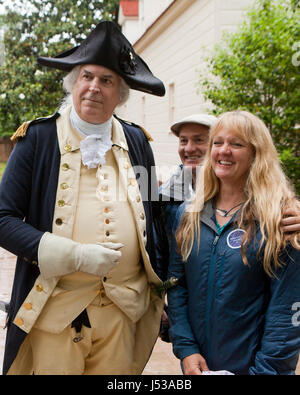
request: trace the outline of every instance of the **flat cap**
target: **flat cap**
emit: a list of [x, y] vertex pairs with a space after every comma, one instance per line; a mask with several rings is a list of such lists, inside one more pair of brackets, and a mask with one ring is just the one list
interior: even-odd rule
[[203, 125], [209, 127], [213, 126], [212, 125], [217, 119], [215, 116], [206, 114], [194, 114], [189, 116], [188, 116], [177, 122], [172, 125], [171, 128], [172, 132], [178, 137], [181, 126], [185, 124], [192, 123]]

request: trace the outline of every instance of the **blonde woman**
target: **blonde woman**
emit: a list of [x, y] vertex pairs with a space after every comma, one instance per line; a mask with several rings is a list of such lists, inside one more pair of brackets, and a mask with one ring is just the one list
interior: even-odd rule
[[288, 207], [296, 213], [300, 213], [300, 206], [291, 187], [282, 170], [268, 129], [260, 119], [245, 111], [227, 112], [219, 117], [211, 131], [209, 145], [203, 168], [203, 179], [197, 181], [196, 197], [190, 205], [183, 204], [178, 210], [174, 224], [175, 235], [172, 241], [168, 277], [177, 277], [180, 283], [168, 292], [170, 332], [174, 353], [180, 359], [185, 374], [200, 374], [209, 370], [215, 371], [224, 370], [237, 374], [294, 374], [300, 349], [300, 319], [297, 311], [300, 307], [300, 244], [296, 233], [291, 235], [282, 232], [280, 225], [283, 210]]

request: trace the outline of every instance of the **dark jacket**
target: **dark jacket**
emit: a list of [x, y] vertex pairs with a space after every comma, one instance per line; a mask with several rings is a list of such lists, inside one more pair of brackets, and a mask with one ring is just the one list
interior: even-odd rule
[[174, 219], [179, 206], [185, 201], [190, 200], [193, 194], [192, 185], [192, 174], [189, 168], [184, 168], [182, 164], [181, 164], [168, 180], [159, 187], [159, 198], [162, 216], [162, 221], [158, 224], [160, 228], [155, 227], [154, 232], [156, 255], [158, 265], [160, 272], [160, 278], [166, 281], [168, 267], [170, 246]]
[[[168, 291], [168, 310], [171, 327], [169, 331], [175, 355], [181, 359], [198, 352], [206, 359], [209, 370], [227, 370], [237, 374], [265, 375], [294, 374], [298, 359], [300, 344], [300, 323], [295, 320], [295, 307], [299, 301], [300, 291], [300, 251], [294, 249], [290, 246], [282, 253], [281, 260], [285, 264], [276, 271], [276, 277], [270, 277], [265, 273], [262, 263], [262, 252], [257, 256], [258, 248], [261, 238], [259, 229], [246, 251], [248, 266], [242, 262], [240, 246], [242, 232], [237, 230], [237, 226], [233, 219], [225, 226], [219, 235], [212, 206], [208, 201], [201, 215], [201, 235], [199, 253], [196, 241], [187, 262], [183, 262], [177, 251], [176, 240], [172, 238], [168, 277], [174, 276], [181, 279], [181, 284]], [[185, 205], [184, 204], [178, 209], [173, 230], [177, 229], [183, 214]]]
[[[16, 356], [20, 346], [25, 339], [26, 333], [12, 323], [20, 307], [33, 286], [36, 279], [40, 273], [38, 266], [34, 263], [38, 262], [38, 248], [40, 240], [44, 232], [51, 232], [53, 219], [60, 162], [60, 155], [57, 136], [56, 123], [59, 114], [55, 114], [53, 117], [34, 121], [30, 125], [25, 138], [20, 139], [16, 145], [10, 157], [0, 185], [0, 246], [18, 256], [8, 316], [7, 334], [3, 370], [3, 374], [6, 374]], [[132, 165], [145, 167], [150, 176], [154, 160], [152, 150], [142, 130], [136, 125], [119, 120], [123, 127], [129, 149], [129, 154]], [[147, 249], [154, 271], [158, 272], [155, 257], [152, 224], [160, 220], [159, 205], [151, 202], [151, 198], [158, 201], [157, 181], [152, 173], [152, 178], [148, 178], [145, 191], [141, 191], [146, 217]]]

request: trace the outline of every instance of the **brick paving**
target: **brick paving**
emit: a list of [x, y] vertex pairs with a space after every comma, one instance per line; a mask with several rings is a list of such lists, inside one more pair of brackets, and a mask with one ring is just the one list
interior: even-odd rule
[[[145, 375], [182, 375], [179, 362], [173, 355], [171, 344], [162, 342], [159, 338], [154, 348], [150, 359], [143, 373]], [[10, 300], [11, 288], [13, 280], [15, 264], [15, 256], [0, 248], [0, 300], [8, 301]], [[1, 328], [5, 327], [5, 313], [0, 311], [0, 374], [2, 371], [2, 364], [5, 340], [5, 330]], [[296, 372], [297, 375], [300, 375], [300, 359], [298, 365]]]

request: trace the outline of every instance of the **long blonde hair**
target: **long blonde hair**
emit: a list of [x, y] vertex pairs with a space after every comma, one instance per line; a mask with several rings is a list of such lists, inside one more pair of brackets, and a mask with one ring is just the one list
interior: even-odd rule
[[300, 203], [296, 198], [292, 185], [287, 179], [281, 167], [277, 152], [268, 129], [261, 119], [246, 111], [232, 111], [221, 115], [211, 129], [208, 149], [203, 165], [202, 180], [198, 176], [195, 198], [187, 207], [179, 227], [176, 233], [176, 241], [184, 262], [191, 253], [196, 235], [199, 249], [200, 241], [200, 213], [203, 207], [204, 203], [218, 195], [219, 191], [219, 181], [212, 168], [211, 155], [214, 136], [223, 128], [228, 128], [237, 134], [245, 141], [252, 144], [255, 153], [253, 162], [250, 167], [249, 173], [245, 188], [246, 201], [242, 207], [237, 226], [245, 230], [241, 251], [244, 263], [248, 264], [244, 247], [248, 245], [255, 233], [256, 225], [255, 221], [258, 221], [262, 237], [259, 250], [264, 246], [263, 265], [266, 273], [271, 276], [281, 264], [279, 257], [280, 253], [285, 248], [288, 239], [295, 248], [300, 249], [299, 234], [288, 235], [280, 230], [280, 224], [282, 217], [282, 210], [286, 208], [294, 209], [295, 213], [300, 213]]

